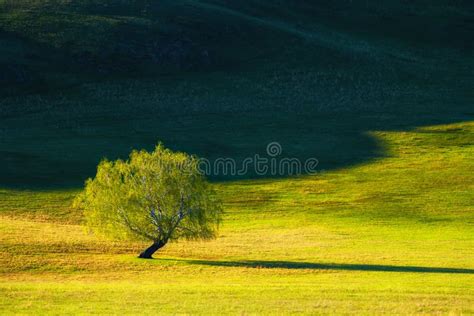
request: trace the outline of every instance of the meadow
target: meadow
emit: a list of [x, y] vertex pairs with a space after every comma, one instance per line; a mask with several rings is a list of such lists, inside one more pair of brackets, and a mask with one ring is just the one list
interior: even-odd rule
[[182, 242], [170, 244], [152, 262], [136, 259], [136, 253], [146, 244], [109, 241], [90, 234], [81, 225], [81, 216], [71, 209], [71, 201], [77, 190], [1, 190], [1, 265], [2, 313], [146, 313], [232, 313], [255, 314], [292, 313], [311, 314], [318, 313], [469, 314], [474, 312], [473, 194], [474, 184], [472, 155], [474, 126], [471, 122], [417, 129], [407, 132], [375, 132], [371, 135], [387, 147], [387, 156], [368, 163], [311, 176], [277, 180], [248, 180], [216, 184], [224, 199], [226, 212], [219, 238], [210, 242]]
[[[422, 314], [474, 314], [474, 141], [472, 25], [473, 9], [465, 2], [422, 1], [405, 5], [392, 1], [342, 1], [309, 3], [302, 1], [170, 1], [48, 0], [0, 1], [0, 314]], [[151, 261], [136, 258], [146, 243], [109, 240], [87, 231], [81, 211], [72, 207], [72, 201], [102, 158], [125, 158], [132, 149], [151, 149], [159, 142], [172, 149], [213, 160], [227, 156], [239, 162], [256, 154], [266, 155], [266, 144], [277, 141], [284, 150], [278, 158], [319, 159], [317, 174], [263, 176], [250, 172], [240, 176], [210, 175], [210, 179], [222, 197], [225, 213], [218, 238], [211, 241], [181, 241], [167, 245]]]

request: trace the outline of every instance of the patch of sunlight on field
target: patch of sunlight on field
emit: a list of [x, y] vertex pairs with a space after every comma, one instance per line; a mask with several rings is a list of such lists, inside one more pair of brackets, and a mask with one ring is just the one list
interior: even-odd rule
[[271, 314], [275, 312], [310, 314], [318, 313], [461, 314], [474, 313], [474, 163], [474, 123], [468, 122], [406, 131], [370, 133], [385, 149], [386, 157], [363, 164], [312, 176], [272, 180], [251, 180], [216, 184], [224, 199], [226, 212], [219, 238], [209, 242], [181, 242], [168, 245], [152, 262], [134, 258], [145, 243], [112, 242], [90, 234], [81, 224], [80, 214], [69, 207], [76, 190], [40, 191], [0, 190], [0, 312], [35, 313], [162, 313], [194, 313], [201, 314], [244, 313]]

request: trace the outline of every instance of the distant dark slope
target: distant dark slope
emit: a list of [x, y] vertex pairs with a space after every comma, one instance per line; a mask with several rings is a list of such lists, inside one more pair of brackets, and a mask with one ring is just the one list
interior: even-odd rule
[[361, 54], [373, 59], [394, 58], [417, 62], [426, 57], [434, 63], [441, 53], [454, 61], [458, 54], [466, 56], [472, 53], [474, 28], [472, 4], [465, 1], [453, 1], [449, 4], [427, 1], [401, 5], [394, 1], [272, 1], [223, 1], [146, 1], [80, 0], [76, 1], [54, 0], [38, 0], [22, 1], [0, 0], [0, 28], [1, 32], [0, 69], [3, 73], [0, 82], [37, 88], [81, 82], [84, 76], [137, 76], [188, 71], [208, 71], [218, 69], [228, 69], [247, 61], [286, 51], [295, 45], [295, 41], [308, 41], [320, 46], [320, 58], [337, 54]]
[[[116, 1], [95, 1], [72, 2], [50, 1], [36, 1], [30, 8], [22, 3], [3, 5], [6, 9], [0, 11], [0, 30], [3, 44], [0, 48], [0, 69], [13, 73], [3, 78], [4, 84], [8, 81], [22, 83], [33, 81], [38, 84], [40, 78], [47, 83], [63, 82], [65, 75], [72, 83], [78, 80], [77, 76], [131, 75], [136, 76], [163, 73], [210, 70], [217, 68], [231, 67], [237, 63], [256, 57], [282, 47], [287, 40], [283, 34], [275, 34], [267, 28], [234, 15], [206, 10], [191, 4], [176, 4], [164, 1], [152, 6], [145, 1], [125, 2], [118, 6]], [[25, 79], [15, 77], [15, 73], [25, 73]]]
[[254, 16], [272, 18], [301, 25], [310, 25], [316, 23], [347, 33], [357, 33], [371, 37], [381, 37], [399, 41], [418, 46], [431, 45], [435, 47], [444, 46], [454, 47], [462, 49], [468, 47], [472, 48], [473, 26], [473, 19], [474, 5], [472, 1], [427, 1], [389, 1], [385, 0], [377, 1], [358, 0], [318, 1], [293, 0], [285, 1], [261, 1], [255, 0], [243, 1], [209, 0], [204, 2], [226, 6]]
[[[54, 0], [0, 1], [0, 186], [45, 188], [49, 186], [80, 185], [85, 178], [92, 175], [100, 158], [126, 157], [132, 148], [152, 148], [159, 140], [169, 147], [212, 159], [230, 157], [240, 161], [257, 153], [265, 154], [266, 143], [277, 141], [283, 145], [283, 156], [302, 158], [316, 157], [320, 161], [319, 168], [327, 170], [366, 162], [386, 154], [383, 147], [368, 132], [376, 130], [404, 130], [419, 126], [472, 120], [474, 96], [473, 10], [470, 1], [422, 1], [402, 3], [398, 1], [275, 1], [231, 0], [182, 1]], [[244, 178], [257, 177], [249, 172]]]

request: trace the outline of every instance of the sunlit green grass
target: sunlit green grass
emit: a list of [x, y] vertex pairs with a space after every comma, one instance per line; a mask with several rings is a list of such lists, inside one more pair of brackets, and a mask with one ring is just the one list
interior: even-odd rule
[[101, 239], [88, 233], [81, 225], [81, 216], [69, 206], [76, 191], [16, 191], [9, 189], [0, 191], [0, 313], [128, 313], [273, 314], [277, 313], [448, 314], [474, 313], [474, 162], [474, 123], [460, 123], [406, 131], [369, 133], [385, 150], [385, 157], [359, 165], [310, 176], [273, 180], [251, 180], [216, 184], [224, 199], [227, 212], [218, 239], [208, 242], [181, 242], [169, 245], [151, 262], [135, 258], [143, 243], [119, 243]]
[[[0, 93], [0, 161], [0, 314], [43, 314], [192, 314], [474, 314], [474, 126], [472, 122], [439, 125], [472, 120], [472, 60], [469, 21], [473, 14], [464, 3], [419, 2], [402, 5], [393, 1], [337, 1], [333, 3], [300, 1], [160, 1], [150, 7], [146, 1], [86, 0], [0, 0], [0, 72], [7, 70]], [[147, 244], [115, 242], [89, 234], [82, 224], [82, 214], [70, 206], [83, 178], [91, 176], [100, 158], [126, 157], [131, 149], [152, 148], [159, 141], [172, 148], [212, 159], [224, 156], [239, 160], [265, 151], [265, 145], [274, 140], [283, 145], [283, 156], [319, 159], [322, 172], [311, 176], [253, 180], [255, 175], [216, 184], [225, 202], [226, 213], [218, 239], [208, 242], [183, 242], [167, 245], [154, 261], [142, 261], [135, 257]], [[180, 66], [153, 63], [138, 53], [151, 44], [187, 38], [209, 53], [211, 64], [183, 74]], [[9, 85], [15, 71], [27, 73], [27, 82]]]

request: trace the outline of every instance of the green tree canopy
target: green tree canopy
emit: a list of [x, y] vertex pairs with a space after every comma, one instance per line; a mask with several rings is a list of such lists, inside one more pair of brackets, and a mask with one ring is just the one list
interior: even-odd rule
[[153, 152], [141, 151], [133, 151], [128, 160], [103, 161], [99, 164], [95, 178], [86, 180], [85, 190], [76, 198], [75, 204], [83, 208], [87, 225], [94, 231], [118, 238], [134, 238], [153, 241], [152, 245], [140, 254], [140, 258], [151, 258], [152, 254], [172, 240], [181, 238], [190, 239], [209, 239], [215, 237], [222, 213], [222, 208], [215, 191], [199, 171], [199, 160], [195, 157], [179, 152], [175, 152], [158, 145]]

